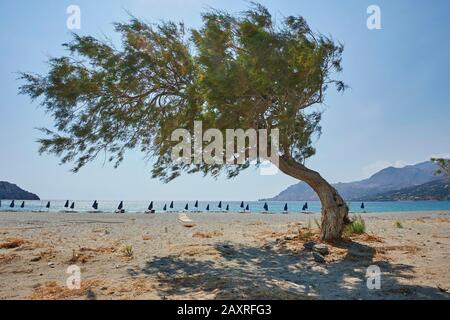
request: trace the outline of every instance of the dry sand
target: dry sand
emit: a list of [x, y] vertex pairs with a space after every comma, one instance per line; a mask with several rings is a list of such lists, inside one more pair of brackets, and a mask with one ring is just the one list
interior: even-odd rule
[[[183, 227], [178, 221], [178, 214], [74, 214], [52, 213], [0, 213], [0, 299], [265, 299], [449, 299], [450, 281], [450, 212], [417, 212], [364, 214], [368, 234], [356, 236], [329, 247], [331, 253], [326, 256], [326, 263], [316, 263], [311, 252], [303, 248], [303, 243], [317, 234], [315, 222], [319, 215], [287, 215], [235, 214], [227, 213], [189, 214], [197, 226], [190, 228]], [[82, 284], [79, 290], [71, 290], [66, 287], [67, 269], [69, 265], [78, 265], [81, 269]], [[368, 290], [366, 283], [366, 268], [376, 264], [381, 270], [381, 290]], [[396, 227], [396, 221], [401, 222], [402, 228]], [[127, 255], [125, 246], [131, 246]]]

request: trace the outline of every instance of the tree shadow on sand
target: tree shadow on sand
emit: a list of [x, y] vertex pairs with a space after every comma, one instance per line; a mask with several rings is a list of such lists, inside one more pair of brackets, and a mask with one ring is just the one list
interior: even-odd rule
[[[142, 274], [156, 277], [160, 285], [158, 295], [162, 297], [181, 297], [188, 298], [205, 297], [219, 299], [384, 299], [449, 299], [449, 295], [442, 292], [437, 288], [400, 283], [399, 280], [413, 278], [414, 266], [391, 263], [387, 261], [374, 261], [375, 249], [367, 245], [355, 242], [344, 242], [336, 247], [347, 250], [346, 255], [341, 259], [324, 264], [315, 263], [311, 252], [305, 250], [295, 253], [291, 251], [276, 249], [270, 246], [258, 247], [229, 243], [221, 243], [211, 244], [218, 254], [211, 260], [174, 255], [163, 257], [156, 257], [146, 262], [141, 270], [129, 270], [131, 276]], [[368, 290], [367, 285], [366, 270], [371, 265], [377, 265], [381, 270], [381, 290]]]

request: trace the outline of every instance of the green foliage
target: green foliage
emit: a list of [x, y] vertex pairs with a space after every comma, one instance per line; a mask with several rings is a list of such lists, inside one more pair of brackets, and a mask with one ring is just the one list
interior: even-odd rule
[[400, 221], [396, 221], [395, 223], [395, 227], [401, 229], [403, 228], [403, 226], [401, 222]]
[[116, 167], [123, 161], [126, 150], [138, 148], [146, 157], [156, 159], [151, 174], [167, 182], [177, 177], [184, 171], [189, 173], [200, 172], [217, 176], [224, 170], [230, 178], [249, 167], [249, 163], [238, 165], [177, 164], [172, 161], [170, 151], [174, 143], [170, 141], [171, 132], [178, 127], [192, 131], [194, 120], [203, 121], [203, 129], [214, 128], [224, 131], [228, 128], [280, 129], [279, 154], [287, 160], [301, 162], [316, 153], [311, 141], [315, 135], [320, 135], [321, 111], [313, 106], [322, 104], [327, 90], [333, 84], [339, 92], [345, 88], [344, 83], [331, 77], [340, 72], [343, 46], [335, 44], [331, 38], [313, 32], [302, 17], [288, 16], [276, 25], [267, 9], [255, 3], [250, 9], [235, 17], [225, 12], [213, 10], [202, 15], [203, 25], [200, 29], [186, 31], [184, 25], [167, 22], [152, 26], [133, 17], [129, 23], [115, 23], [115, 29], [122, 37], [121, 45], [117, 48], [110, 43], [88, 36], [73, 35], [73, 41], [64, 45], [68, 52], [68, 56], [50, 59], [48, 73], [44, 75], [23, 73], [20, 78], [26, 83], [20, 87], [20, 92], [40, 101], [54, 120], [54, 130], [42, 129], [45, 137], [39, 140], [41, 153], [47, 152], [60, 156], [62, 163], [74, 163], [74, 172], [103, 153]]
[[365, 233], [366, 228], [364, 219], [359, 215], [353, 218], [352, 218], [350, 223], [345, 226], [344, 231], [344, 235], [349, 236], [353, 235], [354, 234], [361, 234]]
[[309, 241], [313, 239], [314, 235], [314, 234], [310, 226], [309, 226], [305, 228], [299, 227], [298, 230], [299, 239], [302, 241]]
[[436, 175], [443, 175], [447, 178], [450, 178], [450, 159], [436, 158], [432, 158], [431, 161], [435, 162], [439, 167], [440, 168], [436, 171]]
[[130, 245], [125, 245], [122, 249], [122, 253], [127, 257], [133, 257], [134, 253], [133, 251], [133, 247]]

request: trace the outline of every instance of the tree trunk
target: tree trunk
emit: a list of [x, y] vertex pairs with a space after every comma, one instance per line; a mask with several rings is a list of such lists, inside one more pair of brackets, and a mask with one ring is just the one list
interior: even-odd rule
[[342, 233], [345, 226], [349, 221], [348, 214], [349, 209], [345, 202], [333, 186], [330, 185], [318, 172], [311, 170], [300, 164], [292, 160], [288, 161], [281, 159], [279, 161], [279, 167], [282, 172], [288, 175], [303, 181], [307, 183], [318, 195], [320, 199], [322, 207], [321, 232], [321, 240], [329, 242], [335, 241], [341, 239]]

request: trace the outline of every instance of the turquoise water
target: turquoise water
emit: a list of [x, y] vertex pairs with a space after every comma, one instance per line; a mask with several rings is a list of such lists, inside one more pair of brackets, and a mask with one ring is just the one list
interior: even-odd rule
[[[399, 202], [365, 202], [365, 210], [360, 208], [362, 202], [350, 202], [350, 211], [355, 213], [366, 212], [393, 212], [416, 211], [437, 211], [450, 210], [450, 201], [403, 201]], [[15, 206], [13, 209], [9, 207], [12, 200], [2, 200], [1, 203], [0, 211], [15, 211], [19, 212], [32, 211], [48, 211], [57, 212], [66, 210], [71, 211], [73, 210], [64, 208], [65, 200], [55, 200], [25, 201], [25, 208], [19, 208], [23, 201], [15, 201]], [[173, 210], [169, 208], [170, 201], [155, 201], [154, 206], [155, 212], [163, 212], [164, 205], [167, 204], [167, 211], [183, 211], [186, 205], [189, 204], [189, 211], [205, 211], [208, 204], [210, 205], [210, 211], [221, 211], [218, 207], [219, 201], [199, 201], [199, 209], [194, 208], [195, 201], [175, 201]], [[282, 212], [287, 202], [289, 213], [301, 213], [304, 201], [296, 201], [282, 202], [268, 201], [269, 212], [274, 213]], [[147, 210], [150, 201], [124, 201], [124, 209], [130, 213], [138, 213]], [[75, 207], [73, 211], [80, 212], [89, 212], [94, 211], [92, 207], [94, 200], [70, 200], [70, 204], [75, 201]], [[114, 212], [117, 208], [120, 201], [106, 201], [98, 200], [100, 212]], [[242, 201], [222, 201], [222, 211], [224, 211], [229, 204], [229, 211], [234, 212], [241, 211], [240, 205]], [[255, 213], [261, 213], [263, 210], [264, 202], [244, 201], [245, 206], [249, 205], [250, 212]], [[308, 212], [320, 212], [320, 202], [316, 201], [308, 201]], [[49, 210], [45, 207], [48, 201], [52, 202]]]

